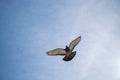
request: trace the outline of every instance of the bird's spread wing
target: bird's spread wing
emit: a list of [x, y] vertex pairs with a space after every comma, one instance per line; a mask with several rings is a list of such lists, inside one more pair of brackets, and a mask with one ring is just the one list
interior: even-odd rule
[[79, 37], [72, 41], [69, 46], [69, 49], [72, 51], [76, 45], [80, 42], [81, 38], [81, 36], [79, 36]]
[[66, 55], [66, 53], [65, 49], [58, 48], [47, 52], [48, 55], [53, 56], [60, 55], [64, 55], [62, 56]]
[[64, 61], [68, 61], [72, 60], [75, 55], [76, 55], [76, 51], [74, 52], [73, 52], [70, 54], [66, 55], [63, 59]]

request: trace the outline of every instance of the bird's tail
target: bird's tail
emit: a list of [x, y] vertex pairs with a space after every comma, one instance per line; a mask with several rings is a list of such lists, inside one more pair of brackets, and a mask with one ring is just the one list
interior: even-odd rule
[[70, 54], [66, 55], [63, 59], [65, 61], [69, 61], [73, 59], [76, 54], [76, 51], [75, 51]]

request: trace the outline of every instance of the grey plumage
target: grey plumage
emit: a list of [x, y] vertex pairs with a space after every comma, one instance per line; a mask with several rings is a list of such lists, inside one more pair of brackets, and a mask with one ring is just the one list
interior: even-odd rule
[[73, 40], [69, 45], [69, 48], [67, 45], [65, 49], [59, 48], [49, 51], [46, 53], [50, 56], [58, 56], [56, 55], [66, 56], [62, 59], [65, 61], [69, 61], [72, 60], [75, 55], [76, 55], [76, 51], [72, 52], [76, 45], [80, 42], [81, 38], [81, 36], [79, 36], [79, 37]]

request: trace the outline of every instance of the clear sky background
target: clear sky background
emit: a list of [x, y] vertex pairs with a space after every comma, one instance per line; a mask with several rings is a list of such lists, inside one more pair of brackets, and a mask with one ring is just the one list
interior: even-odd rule
[[[120, 80], [120, 0], [0, 0], [0, 80]], [[62, 60], [62, 56], [51, 57], [46, 55], [47, 51], [57, 48], [63, 48], [67, 45], [74, 39], [81, 35], [82, 39], [79, 45], [74, 49], [77, 51], [77, 55], [75, 57], [72, 61], [66, 62]]]

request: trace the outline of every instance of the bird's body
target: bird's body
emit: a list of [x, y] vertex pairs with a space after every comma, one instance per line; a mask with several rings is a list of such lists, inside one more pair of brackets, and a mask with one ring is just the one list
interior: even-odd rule
[[61, 55], [62, 56], [66, 56], [62, 59], [65, 61], [69, 61], [72, 60], [75, 55], [76, 55], [76, 51], [73, 52], [73, 50], [78, 43], [80, 42], [81, 38], [81, 36], [80, 36], [74, 40], [70, 43], [69, 48], [67, 45], [65, 49], [59, 48], [52, 50], [47, 52], [48, 55], [53, 56]]

